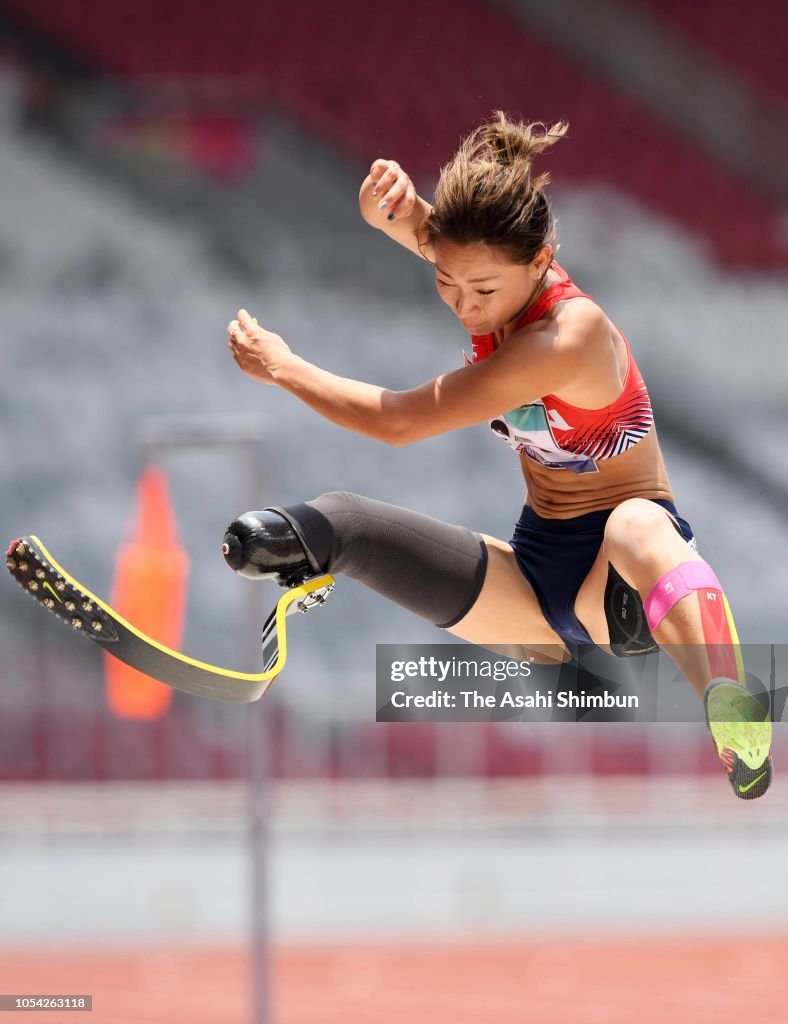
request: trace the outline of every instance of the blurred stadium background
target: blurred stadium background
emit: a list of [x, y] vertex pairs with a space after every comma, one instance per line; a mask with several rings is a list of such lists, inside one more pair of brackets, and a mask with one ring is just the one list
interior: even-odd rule
[[[258, 429], [264, 438], [259, 508], [341, 488], [358, 491], [508, 538], [523, 496], [511, 455], [479, 428], [395, 450], [328, 425], [289, 397], [242, 378], [226, 352], [224, 326], [242, 304], [319, 366], [398, 388], [460, 364], [464, 338], [434, 294], [430, 269], [368, 228], [357, 213], [357, 188], [374, 157], [396, 157], [426, 196], [462, 134], [497, 107], [531, 120], [568, 119], [571, 135], [549, 158], [564, 265], [630, 338], [651, 390], [678, 504], [730, 594], [742, 640], [763, 645], [787, 643], [785, 390], [788, 257], [788, 10], [782, 0], [682, 4], [671, 0], [423, 0], [389, 4], [175, 0], [0, 0], [0, 404], [4, 417], [2, 537], [37, 532], [66, 567], [98, 594], [107, 595], [144, 460], [134, 438], [143, 417], [185, 415]], [[326, 608], [300, 626], [286, 674], [262, 704], [236, 708], [180, 695], [157, 721], [127, 721], [107, 710], [100, 657], [24, 600], [8, 579], [0, 589], [0, 988], [4, 992], [93, 992], [93, 1020], [106, 1024], [171, 1021], [265, 1024], [532, 1021], [578, 1024], [731, 1020], [783, 1023], [788, 992], [788, 899], [781, 875], [788, 844], [788, 801], [781, 781], [755, 805], [734, 801], [702, 726], [374, 724], [374, 644], [438, 641], [437, 631], [344, 579]], [[185, 650], [205, 659], [250, 669], [248, 584], [226, 572], [218, 548], [225, 523], [248, 506], [248, 474], [226, 449], [163, 450], [180, 535], [192, 562]], [[778, 727], [775, 762], [784, 771], [786, 740]]]

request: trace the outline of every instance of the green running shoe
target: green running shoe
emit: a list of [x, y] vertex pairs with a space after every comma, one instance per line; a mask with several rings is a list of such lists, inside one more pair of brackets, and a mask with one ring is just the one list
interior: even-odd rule
[[762, 703], [744, 687], [730, 679], [718, 678], [711, 681], [706, 688], [704, 698], [706, 718], [719, 756], [725, 767], [735, 794], [741, 799], [749, 800], [761, 797], [769, 788], [772, 778], [772, 761], [770, 753], [772, 734], [772, 723]]

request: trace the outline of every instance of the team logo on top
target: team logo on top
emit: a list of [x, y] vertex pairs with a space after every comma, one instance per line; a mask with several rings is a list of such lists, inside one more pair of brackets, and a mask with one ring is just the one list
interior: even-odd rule
[[[615, 457], [632, 448], [650, 432], [654, 422], [652, 406], [644, 381], [636, 366], [631, 362], [624, 393], [611, 405], [598, 410], [575, 410], [578, 422], [570, 423], [556, 407], [548, 408], [542, 399], [503, 413], [488, 424], [513, 450], [549, 468], [564, 468], [576, 473], [598, 472], [597, 460]], [[472, 337], [473, 361], [463, 352], [465, 365], [486, 358], [492, 351], [491, 337]]]
[[547, 468], [562, 468], [577, 473], [597, 472], [598, 469], [593, 459], [567, 451], [560, 447], [556, 440], [544, 404], [540, 402], [519, 407], [489, 422], [490, 427], [496, 433], [518, 454], [523, 454]]

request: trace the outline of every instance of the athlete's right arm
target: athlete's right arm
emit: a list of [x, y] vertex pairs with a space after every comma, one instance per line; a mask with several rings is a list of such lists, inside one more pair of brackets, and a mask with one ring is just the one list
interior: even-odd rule
[[425, 246], [424, 224], [432, 208], [425, 200], [418, 196], [410, 178], [397, 162], [392, 160], [377, 159], [372, 165], [370, 173], [362, 184], [359, 197], [360, 210], [366, 222], [382, 231], [392, 239], [425, 259], [431, 260], [431, 254]]

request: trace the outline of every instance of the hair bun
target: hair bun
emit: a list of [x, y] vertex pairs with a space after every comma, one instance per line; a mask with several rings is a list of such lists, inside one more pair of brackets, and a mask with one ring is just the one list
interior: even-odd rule
[[483, 145], [487, 147], [490, 158], [504, 166], [511, 166], [520, 161], [525, 162], [530, 167], [534, 157], [548, 149], [563, 137], [569, 128], [567, 122], [561, 121], [555, 123], [549, 128], [542, 122], [527, 123], [510, 121], [503, 111], [494, 112], [493, 118], [482, 130]]

